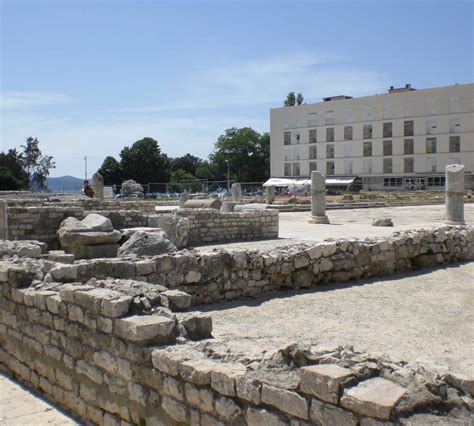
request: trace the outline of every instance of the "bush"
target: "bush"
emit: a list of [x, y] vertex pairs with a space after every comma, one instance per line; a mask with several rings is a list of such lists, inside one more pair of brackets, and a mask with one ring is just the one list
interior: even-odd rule
[[342, 196], [342, 200], [347, 201], [345, 200], [350, 200], [350, 201], [354, 200], [354, 196], [351, 194], [345, 194]]

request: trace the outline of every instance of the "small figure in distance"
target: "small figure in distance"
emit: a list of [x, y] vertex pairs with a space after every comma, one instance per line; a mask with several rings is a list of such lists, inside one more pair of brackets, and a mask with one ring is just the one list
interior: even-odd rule
[[82, 191], [83, 195], [88, 196], [86, 197], [93, 198], [94, 196], [94, 191], [90, 185], [88, 180], [85, 180], [83, 184]]

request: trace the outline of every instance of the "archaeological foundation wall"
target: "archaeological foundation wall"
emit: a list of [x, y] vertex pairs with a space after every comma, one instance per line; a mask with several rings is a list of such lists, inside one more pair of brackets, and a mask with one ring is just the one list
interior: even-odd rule
[[[184, 290], [191, 295], [194, 305], [286, 288], [304, 288], [321, 284], [395, 273], [433, 265], [473, 259], [474, 228], [469, 227], [445, 227], [432, 230], [421, 230], [395, 234], [390, 238], [362, 241], [337, 241], [318, 244], [292, 246], [265, 252], [219, 252], [203, 254], [193, 251], [145, 258], [135, 261], [121, 259], [78, 261], [72, 264], [62, 264], [44, 260], [31, 249], [29, 260], [12, 257], [0, 266], [0, 363], [17, 377], [40, 391], [83, 420], [106, 425], [147, 424], [185, 424], [216, 425], [220, 424], [277, 425], [326, 424], [373, 425], [406, 417], [428, 408], [412, 398], [420, 391], [404, 381], [409, 376], [394, 364], [382, 368], [376, 359], [359, 356], [349, 363], [348, 357], [332, 353], [297, 364], [289, 370], [272, 369], [269, 374], [231, 358], [211, 357], [191, 342], [210, 335], [199, 331], [210, 318], [180, 311], [181, 305], [172, 289]], [[452, 395], [448, 388], [455, 387], [458, 397], [471, 394], [470, 383], [456, 377], [448, 377], [442, 384], [445, 394]], [[437, 411], [450, 410], [453, 405], [438, 398]], [[173, 310], [150, 310], [150, 303], [165, 304]], [[132, 296], [122, 289], [136, 289], [141, 285], [146, 287]], [[115, 283], [115, 287], [104, 287], [104, 282]], [[102, 281], [100, 276], [118, 279]]]

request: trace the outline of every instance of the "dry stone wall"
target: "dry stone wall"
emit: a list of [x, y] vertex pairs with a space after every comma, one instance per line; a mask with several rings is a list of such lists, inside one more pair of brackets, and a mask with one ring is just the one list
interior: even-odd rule
[[278, 238], [279, 221], [278, 212], [267, 210], [237, 213], [223, 213], [214, 209], [180, 209], [175, 213], [180, 216], [185, 217], [189, 220], [190, 227], [189, 232], [189, 245], [207, 243], [238, 241], [260, 239]]
[[[323, 244], [289, 247], [269, 252], [200, 254], [193, 252], [124, 261], [107, 259], [66, 264], [42, 260], [42, 244], [9, 242], [2, 246], [4, 260], [0, 267], [0, 364], [22, 381], [34, 387], [86, 422], [102, 425], [156, 424], [229, 425], [279, 425], [336, 424], [357, 425], [420, 424], [462, 421], [472, 414], [474, 387], [472, 379], [454, 374], [421, 376], [402, 363], [395, 363], [345, 348], [318, 354], [297, 346], [285, 348], [273, 360], [240, 362], [224, 348], [214, 349], [211, 341], [195, 342], [191, 340], [209, 337], [209, 318], [179, 311], [188, 308], [192, 298], [169, 287], [196, 289], [193, 302], [207, 302], [214, 298], [234, 298], [245, 294], [286, 287], [306, 287], [313, 284], [398, 272], [445, 262], [473, 259], [473, 227], [444, 227], [437, 230], [409, 232], [378, 241], [336, 241]], [[134, 281], [122, 279], [99, 280], [100, 275], [136, 277]], [[157, 281], [160, 276], [167, 287], [146, 282]], [[204, 298], [204, 291], [213, 297]]]

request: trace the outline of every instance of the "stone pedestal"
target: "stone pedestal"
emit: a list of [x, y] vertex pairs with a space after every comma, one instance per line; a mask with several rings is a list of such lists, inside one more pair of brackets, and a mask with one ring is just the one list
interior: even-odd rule
[[312, 171], [311, 176], [311, 218], [308, 223], [317, 224], [330, 224], [329, 220], [325, 213], [326, 202], [325, 204], [326, 189], [325, 176], [317, 171]]
[[459, 164], [455, 164], [446, 166], [446, 220], [446, 224], [461, 225], [465, 223], [464, 216], [464, 166]]
[[229, 213], [233, 212], [234, 207], [238, 204], [237, 203], [232, 201], [224, 201], [220, 209], [221, 213]]
[[241, 201], [241, 184], [239, 183], [233, 183], [231, 188], [232, 194], [232, 201], [238, 203], [242, 202]]
[[92, 185], [94, 192], [94, 198], [96, 198], [102, 200], [104, 199], [104, 179], [102, 175], [98, 172], [97, 172], [93, 174], [92, 179]]
[[185, 201], [186, 202], [189, 198], [189, 194], [186, 192], [181, 192], [179, 196], [179, 209], [184, 208]]
[[271, 186], [267, 187], [265, 187], [265, 190], [266, 204], [271, 204], [274, 202], [275, 198], [275, 187]]

